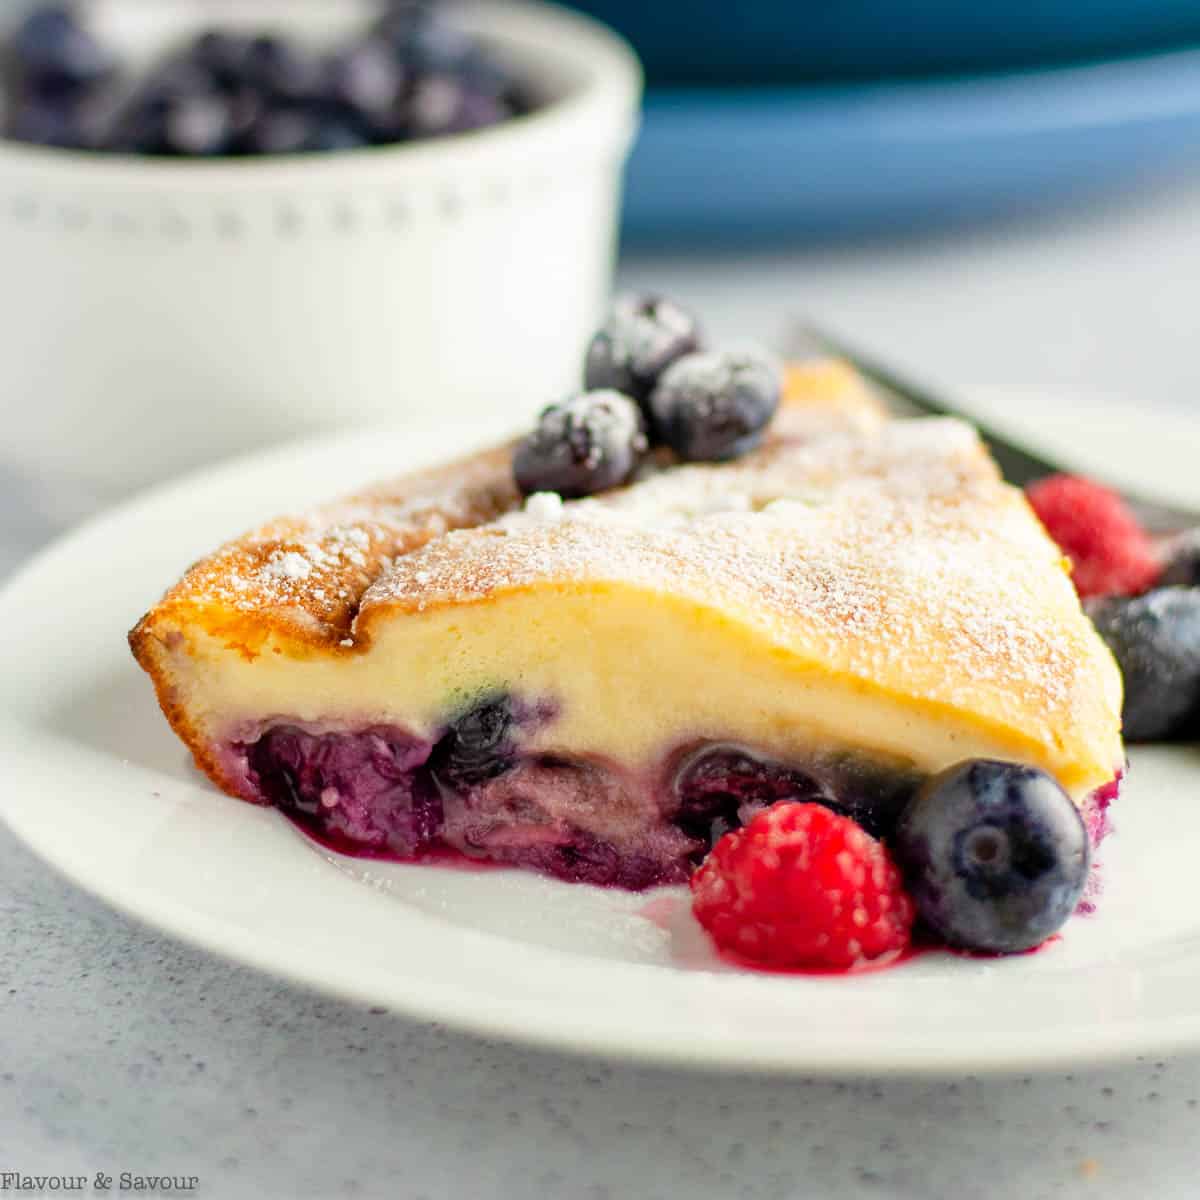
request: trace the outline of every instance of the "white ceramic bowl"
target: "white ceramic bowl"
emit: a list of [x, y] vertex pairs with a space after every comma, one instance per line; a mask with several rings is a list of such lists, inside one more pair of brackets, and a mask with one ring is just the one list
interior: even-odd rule
[[[517, 421], [578, 381], [582, 350], [610, 286], [622, 170], [635, 127], [641, 80], [636, 60], [622, 41], [590, 21], [549, 6], [483, 0], [454, 6], [458, 18], [551, 99], [538, 113], [484, 131], [418, 144], [292, 158], [178, 161], [46, 150], [0, 141], [0, 407], [4, 417], [0, 464], [87, 489], [102, 499], [206, 460], [321, 428], [470, 417], [506, 407]], [[331, 40], [368, 19], [369, 0], [100, 0], [91, 8], [102, 29], [135, 56], [147, 55], [200, 26], [225, 23], [284, 29], [313, 41]]]

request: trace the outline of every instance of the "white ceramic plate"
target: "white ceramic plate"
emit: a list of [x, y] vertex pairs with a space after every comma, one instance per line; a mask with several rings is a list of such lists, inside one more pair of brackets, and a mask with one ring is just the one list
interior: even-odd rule
[[[148, 683], [127, 654], [124, 631], [194, 557], [259, 518], [442, 456], [489, 432], [371, 434], [295, 447], [202, 474], [106, 515], [47, 552], [0, 594], [0, 812], [31, 847], [81, 885], [141, 919], [220, 953], [337, 994], [486, 1034], [581, 1051], [699, 1066], [794, 1072], [982, 1071], [1200, 1047], [1200, 909], [1192, 891], [1200, 849], [1200, 824], [1194, 819], [1200, 752], [1161, 748], [1135, 752], [1130, 786], [1117, 814], [1119, 833], [1103, 850], [1107, 889], [1097, 916], [1072, 920], [1062, 940], [1036, 955], [984, 962], [931, 954], [893, 969], [854, 978], [778, 976], [731, 970], [714, 961], [677, 891], [638, 896], [553, 882], [517, 873], [336, 861], [307, 842], [278, 814], [225, 798], [196, 773], [159, 715]], [[1164, 430], [1129, 422], [1123, 453], [1154, 479]], [[1041, 424], [1081, 430], [1069, 410], [1026, 397]], [[1168, 435], [1195, 439], [1188, 425]]]

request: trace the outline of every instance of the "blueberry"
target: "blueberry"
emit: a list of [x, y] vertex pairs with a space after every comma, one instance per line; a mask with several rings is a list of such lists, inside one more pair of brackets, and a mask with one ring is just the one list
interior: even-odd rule
[[371, 28], [370, 34], [388, 41], [399, 51], [406, 49], [412, 42], [418, 31], [433, 20], [432, 7], [428, 0], [392, 0], [383, 7], [383, 12]]
[[208, 156], [226, 153], [231, 147], [236, 129], [233, 101], [216, 88], [210, 75], [188, 58], [174, 58], [161, 64], [145, 78], [141, 86], [124, 106], [102, 140], [103, 148], [115, 151], [188, 156]]
[[18, 141], [50, 147], [70, 149], [87, 148], [90, 142], [81, 117], [78, 104], [62, 97], [48, 97], [31, 94], [15, 99], [6, 129], [6, 135]]
[[477, 43], [466, 31], [438, 16], [435, 11], [430, 10], [425, 18], [412, 23], [401, 47], [410, 68], [417, 72], [464, 74], [479, 54]]
[[266, 155], [300, 153], [311, 149], [316, 137], [316, 117], [310, 111], [298, 106], [267, 107], [256, 117], [241, 138], [241, 145], [248, 153]]
[[325, 83], [325, 72], [320, 61], [285, 39], [271, 35], [260, 35], [251, 39], [245, 51], [242, 82], [280, 100], [295, 102], [317, 99], [322, 95]]
[[494, 95], [487, 91], [481, 91], [468, 87], [463, 90], [459, 109], [450, 132], [459, 133], [488, 128], [516, 115], [516, 110], [507, 99]]
[[410, 135], [417, 138], [442, 136], [491, 126], [512, 115], [512, 110], [503, 98], [488, 91], [472, 89], [465, 81], [448, 74], [429, 74], [418, 79], [406, 104], [407, 125]]
[[114, 59], [106, 47], [78, 19], [70, 6], [51, 5], [36, 8], [18, 27], [11, 41], [11, 52], [15, 63], [23, 78], [44, 87], [78, 88], [91, 86], [107, 78], [114, 70]]
[[663, 371], [674, 361], [701, 348], [701, 334], [697, 321], [692, 315], [669, 299], [654, 295], [631, 294], [617, 298], [603, 326], [592, 339], [587, 351], [585, 366], [585, 387], [589, 389], [614, 389], [632, 397], [643, 407]]
[[511, 769], [516, 760], [514, 733], [516, 719], [513, 702], [507, 694], [498, 693], [486, 697], [455, 718], [431, 755], [430, 766], [438, 781], [455, 790], [462, 790], [481, 785]]
[[1120, 665], [1125, 687], [1123, 715], [1125, 737], [1131, 741], [1156, 741], [1188, 732], [1192, 719], [1200, 713], [1200, 588], [1166, 586], [1137, 597], [1108, 597], [1089, 602], [1086, 610]]
[[373, 123], [382, 123], [388, 130], [396, 125], [397, 113], [408, 82], [407, 72], [394, 47], [381, 38], [369, 38], [334, 55], [327, 66], [331, 98], [348, 106], [363, 118]]
[[1070, 798], [1050, 775], [1030, 767], [988, 760], [963, 762], [926, 781], [904, 813], [896, 830], [893, 851], [904, 872], [908, 889], [924, 921], [949, 944], [980, 952], [1013, 953], [1033, 948], [1057, 931], [1078, 906], [1090, 867], [1090, 849], [1083, 820]]
[[890, 841], [901, 815], [912, 799], [924, 779], [906, 765], [877, 761], [848, 754], [831, 758], [822, 764], [822, 777], [833, 800], [829, 806], [854, 820], [875, 838]]
[[200, 126], [209, 123], [200, 115], [182, 121], [172, 137], [167, 134], [172, 114], [196, 101], [200, 103], [197, 113], [207, 112], [210, 122], [214, 110], [207, 108], [209, 101], [219, 98], [210, 75], [193, 61], [180, 57], [162, 63], [149, 73], [124, 105], [101, 140], [102, 147], [109, 151], [151, 154], [189, 153], [180, 146], [190, 143], [201, 131]]
[[249, 141], [254, 130], [270, 106], [267, 98], [256, 88], [241, 86], [233, 89], [227, 93], [231, 126], [231, 153], [250, 153]]
[[649, 407], [654, 432], [686, 461], [717, 461], [735, 458], [756, 447], [778, 406], [782, 388], [782, 375], [779, 366], [766, 354], [753, 350], [699, 352], [687, 355], [671, 364], [660, 378], [650, 398]]
[[427, 74], [416, 81], [406, 103], [409, 136], [416, 138], [442, 137], [449, 133], [465, 133], [495, 125], [512, 115], [512, 109], [502, 95], [489, 89], [478, 89], [466, 79], [449, 74]]
[[[332, 54], [317, 56], [284, 37], [269, 33], [255, 36], [214, 28], [193, 37], [185, 49], [150, 70], [114, 116], [109, 104], [97, 120], [77, 123], [72, 112], [28, 99], [28, 113], [11, 104], [5, 127], [10, 136], [47, 145], [90, 147], [122, 152], [193, 155], [278, 153], [336, 150], [472, 130], [492, 125], [527, 109], [520, 84], [471, 35], [439, 17], [426, 0], [393, 0], [365, 34]], [[39, 6], [19, 27], [10, 48], [15, 82], [23, 96], [101, 99], [114, 93], [98, 86], [115, 73], [115, 56], [78, 20], [74, 6], [56, 4]]]
[[632, 474], [646, 446], [639, 410], [632, 400], [611, 390], [582, 393], [564, 402], [547, 407], [541, 414], [536, 430], [518, 445], [514, 458], [514, 474], [518, 486], [525, 495], [541, 492], [555, 492], [567, 499], [585, 496], [625, 483]]
[[233, 131], [233, 118], [230, 103], [226, 98], [215, 94], [201, 94], [174, 100], [165, 115], [163, 127], [164, 149], [170, 153], [188, 156], [212, 156], [224, 153], [229, 147]]
[[361, 123], [349, 115], [334, 113], [320, 115], [315, 124], [310, 139], [309, 149], [316, 151], [336, 151], [360, 148], [371, 143], [370, 134]]
[[165, 153], [165, 124], [171, 101], [138, 93], [123, 107], [101, 140], [99, 147], [109, 152], [152, 154]]
[[204, 31], [194, 38], [183, 59], [204, 73], [214, 85], [222, 89], [232, 91], [245, 84], [247, 67], [250, 50], [250, 39], [226, 31], [213, 29]]
[[1189, 531], [1175, 538], [1168, 544], [1166, 564], [1159, 583], [1164, 586], [1200, 586], [1200, 528]]
[[216, 89], [212, 75], [203, 67], [188, 57], [173, 57], [159, 64], [145, 76], [135, 96], [135, 102], [151, 105], [187, 97], [212, 95]]
[[406, 102], [406, 114], [409, 131], [413, 137], [434, 137], [444, 135], [452, 131], [462, 103], [462, 91], [460, 83], [450, 75], [427, 75], [418, 80]]
[[714, 746], [687, 757], [676, 776], [673, 787], [680, 804], [674, 819], [681, 829], [708, 849], [727, 831], [741, 826], [760, 810], [782, 800], [830, 802], [820, 783], [808, 774], [756, 756], [733, 746]]

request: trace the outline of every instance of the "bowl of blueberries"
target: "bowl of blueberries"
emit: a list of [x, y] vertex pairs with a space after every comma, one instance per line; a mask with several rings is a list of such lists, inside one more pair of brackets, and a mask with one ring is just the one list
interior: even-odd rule
[[98, 500], [232, 452], [336, 426], [471, 418], [509, 407], [517, 421], [569, 386], [611, 284], [623, 168], [636, 128], [642, 76], [631, 50], [603, 26], [559, 8], [515, 0], [99, 0], [69, 5], [42, 2], [7, 5], [0, 17], [0, 252], [8, 300], [1, 318], [8, 352], [0, 356], [8, 465], [58, 471]]

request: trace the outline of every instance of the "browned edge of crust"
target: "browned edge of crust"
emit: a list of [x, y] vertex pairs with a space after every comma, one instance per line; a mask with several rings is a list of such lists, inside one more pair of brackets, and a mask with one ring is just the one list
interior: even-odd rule
[[[289, 517], [272, 521], [231, 542], [195, 564], [130, 631], [127, 638], [134, 658], [152, 681], [159, 706], [174, 732], [188, 748], [198, 769], [226, 794], [254, 802], [238, 776], [230, 772], [217, 747], [191, 717], [176, 685], [170, 660], [172, 644], [188, 626], [196, 627], [252, 660], [269, 644], [273, 652], [296, 656], [363, 653], [370, 645], [370, 628], [355, 628], [353, 646], [341, 644], [349, 637], [363, 592], [392, 558], [412, 552], [449, 529], [478, 525], [494, 519], [520, 501], [511, 480], [511, 442], [450, 463], [419, 472], [321, 507], [313, 515], [313, 528], [357, 506], [409, 501], [424, 489], [457, 494], [459, 519], [449, 520], [433, 506], [374, 538], [366, 569], [341, 573], [352, 586], [350, 600], [318, 618], [285, 604], [239, 607], [206, 594], [206, 581], [239, 566], [249, 572], [302, 537], [308, 527]], [[851, 367], [833, 359], [787, 364], [784, 399], [786, 408], [822, 410], [851, 417], [883, 418], [886, 410]]]

